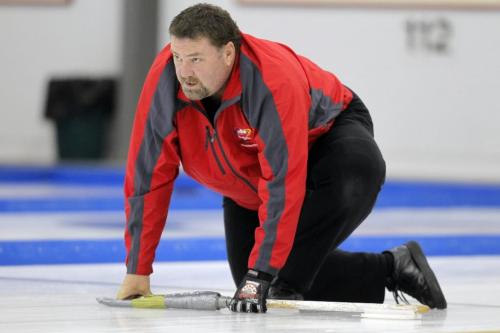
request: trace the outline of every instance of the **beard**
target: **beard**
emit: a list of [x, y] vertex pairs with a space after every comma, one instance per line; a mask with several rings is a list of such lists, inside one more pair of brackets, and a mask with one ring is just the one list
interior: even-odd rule
[[209, 96], [210, 96], [210, 93], [207, 87], [204, 86], [198, 79], [194, 78], [190, 77], [192, 78], [181, 79], [181, 87], [185, 95], [191, 100], [200, 100]]

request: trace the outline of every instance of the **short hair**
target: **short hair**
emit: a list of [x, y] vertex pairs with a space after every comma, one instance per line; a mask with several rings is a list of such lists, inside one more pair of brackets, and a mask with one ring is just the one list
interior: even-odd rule
[[180, 12], [172, 21], [169, 27], [169, 33], [173, 36], [180, 38], [186, 38], [195, 39], [205, 37], [215, 46], [219, 48], [225, 45], [229, 42], [233, 42], [238, 51], [241, 41], [241, 36], [239, 28], [228, 12], [222, 8], [211, 4], [204, 3], [200, 3], [187, 8]]

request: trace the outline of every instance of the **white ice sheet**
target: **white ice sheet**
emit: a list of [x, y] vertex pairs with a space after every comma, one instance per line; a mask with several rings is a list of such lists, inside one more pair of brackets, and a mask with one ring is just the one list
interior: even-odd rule
[[[111, 332], [204, 332], [208, 333], [233, 332], [401, 332], [463, 332], [500, 331], [500, 257], [431, 257], [430, 261], [438, 276], [449, 303], [447, 311], [432, 311], [421, 321], [363, 319], [342, 315], [302, 313], [286, 310], [270, 311], [266, 314], [235, 314], [226, 310], [209, 312], [184, 310], [158, 310], [109, 308], [96, 303], [95, 296], [114, 296], [124, 273], [124, 265], [77, 265], [0, 267], [0, 332]], [[223, 262], [192, 262], [188, 263], [163, 263], [155, 265], [155, 273], [151, 278], [154, 293], [200, 290], [214, 290], [230, 296], [234, 289], [227, 264]], [[393, 302], [388, 293], [386, 302]]]

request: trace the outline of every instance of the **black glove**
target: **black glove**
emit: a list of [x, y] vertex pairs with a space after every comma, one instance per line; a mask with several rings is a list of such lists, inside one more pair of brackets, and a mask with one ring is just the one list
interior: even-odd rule
[[269, 287], [273, 276], [269, 274], [250, 269], [244, 278], [229, 305], [230, 310], [234, 312], [248, 312], [263, 313], [267, 312], [266, 301]]

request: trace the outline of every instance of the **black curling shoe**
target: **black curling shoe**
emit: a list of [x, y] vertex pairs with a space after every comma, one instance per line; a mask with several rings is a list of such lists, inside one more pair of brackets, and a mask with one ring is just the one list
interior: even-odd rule
[[447, 302], [435, 275], [430, 267], [424, 254], [418, 243], [414, 240], [385, 252], [392, 253], [394, 260], [394, 269], [392, 275], [387, 279], [386, 286], [392, 292], [397, 303], [401, 299], [408, 303], [402, 292], [406, 293], [431, 308], [444, 309], [447, 307]]
[[304, 300], [303, 295], [295, 290], [295, 289], [282, 280], [276, 278], [271, 284], [268, 293], [268, 299], [291, 300]]

